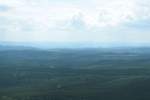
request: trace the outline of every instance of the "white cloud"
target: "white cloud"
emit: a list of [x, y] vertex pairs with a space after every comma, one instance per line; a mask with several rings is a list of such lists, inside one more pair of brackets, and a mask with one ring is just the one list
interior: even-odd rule
[[[68, 40], [81, 41], [83, 40], [88, 41], [99, 41], [101, 40], [106, 41], [110, 41], [119, 37], [112, 32], [113, 28], [122, 27], [124, 24], [144, 19], [150, 19], [150, 1], [148, 0], [92, 0], [76, 0], [72, 1], [68, 0], [31, 0], [0, 0], [0, 5], [5, 5], [12, 8], [4, 12], [0, 12], [0, 16], [6, 18], [6, 21], [9, 20], [8, 25], [3, 22], [0, 26], [1, 27], [0, 31], [7, 30], [5, 37], [0, 39], [10, 40], [27, 41], [70, 41]], [[30, 34], [30, 36], [24, 35], [26, 34]], [[110, 29], [110, 32], [106, 31]], [[119, 31], [123, 31], [118, 29]]]

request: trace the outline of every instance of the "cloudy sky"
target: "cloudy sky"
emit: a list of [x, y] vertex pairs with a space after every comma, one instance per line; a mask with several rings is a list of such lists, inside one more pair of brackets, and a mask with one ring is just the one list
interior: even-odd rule
[[150, 43], [150, 0], [0, 0], [0, 41], [26, 42], [86, 42], [109, 43], [131, 43], [135, 44], [144, 43]]

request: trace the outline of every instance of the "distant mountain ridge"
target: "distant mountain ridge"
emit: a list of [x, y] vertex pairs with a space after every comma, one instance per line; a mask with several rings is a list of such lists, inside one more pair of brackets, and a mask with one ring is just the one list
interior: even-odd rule
[[18, 45], [19, 46], [15, 45], [10, 45], [0, 44], [0, 50], [29, 50], [36, 49], [36, 48], [28, 46], [24, 46]]
[[28, 42], [0, 42], [0, 50], [9, 50], [7, 49], [13, 50], [11, 49], [15, 50], [18, 49], [16, 50], [32, 49], [43, 49], [45, 50], [50, 49], [65, 48], [75, 49], [82, 48], [112, 48], [110, 49], [115, 48], [115, 49], [118, 48], [137, 48], [135, 49], [140, 48], [150, 48], [150, 45], [146, 44], [144, 45], [138, 44], [140, 45], [131, 45], [133, 44], [128, 45], [124, 44], [125, 45], [117, 44], [110, 44], [96, 43], [90, 42], [92, 43], [86, 42], [88, 43], [84, 42], [83, 43], [67, 42], [60, 43], [56, 42], [58, 43], [54, 42], [49, 42], [51, 43], [45, 42], [32, 43]]

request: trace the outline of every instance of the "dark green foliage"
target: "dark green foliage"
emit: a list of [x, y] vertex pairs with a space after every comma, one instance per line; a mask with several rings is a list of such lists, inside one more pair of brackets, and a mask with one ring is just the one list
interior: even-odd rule
[[123, 49], [75, 49], [77, 50], [69, 49], [64, 49], [42, 50], [1, 50], [0, 53], [0, 100], [150, 100], [150, 48], [125, 48]]

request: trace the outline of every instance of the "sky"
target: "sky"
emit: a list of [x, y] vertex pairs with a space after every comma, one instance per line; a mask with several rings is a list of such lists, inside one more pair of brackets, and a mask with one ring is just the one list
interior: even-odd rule
[[71, 42], [78, 43], [82, 42], [87, 43], [101, 43], [108, 44], [106, 43], [127, 44], [150, 44], [150, 0], [0, 0], [0, 41], [15, 42], [33, 42], [37, 43], [40, 42], [64, 42], [66, 43]]

